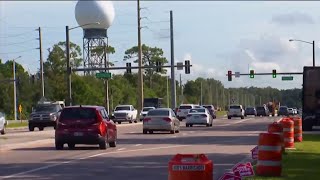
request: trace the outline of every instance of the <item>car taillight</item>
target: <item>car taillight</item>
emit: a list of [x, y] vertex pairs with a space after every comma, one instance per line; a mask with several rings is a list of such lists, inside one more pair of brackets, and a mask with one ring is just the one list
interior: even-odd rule
[[164, 118], [162, 119], [168, 122], [171, 122], [172, 121], [171, 118]]
[[203, 114], [204, 115], [200, 115], [203, 117], [207, 117], [207, 115]]
[[147, 122], [151, 120], [151, 118], [145, 118], [144, 117], [143, 122]]

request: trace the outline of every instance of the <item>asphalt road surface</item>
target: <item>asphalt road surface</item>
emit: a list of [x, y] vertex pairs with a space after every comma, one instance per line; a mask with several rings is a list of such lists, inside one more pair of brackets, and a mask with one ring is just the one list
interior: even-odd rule
[[229, 120], [225, 118], [215, 120], [213, 127], [197, 126], [185, 128], [185, 123], [181, 123], [181, 129], [180, 133], [173, 134], [165, 133], [142, 134], [142, 124], [124, 124], [118, 125], [118, 143], [116, 148], [109, 148], [106, 150], [101, 150], [96, 146], [76, 145], [75, 150], [69, 150], [65, 147], [64, 151], [57, 151], [54, 147], [54, 131], [50, 128], [40, 131], [29, 132], [26, 130], [9, 130], [7, 135], [0, 136], [0, 179], [47, 180], [59, 179], [60, 180], [85, 180], [89, 179], [96, 180], [110, 180], [114, 179], [121, 180], [139, 180], [143, 179], [162, 180], [168, 179], [168, 163], [172, 157], [178, 153], [192, 154], [203, 153], [207, 155], [209, 159], [213, 160], [214, 168], [214, 179], [219, 179], [223, 173], [230, 170], [236, 163], [250, 160], [250, 150], [256, 146], [258, 142], [258, 133], [267, 131], [267, 125], [280, 118], [264, 117], [248, 117], [244, 119], [236, 118]]

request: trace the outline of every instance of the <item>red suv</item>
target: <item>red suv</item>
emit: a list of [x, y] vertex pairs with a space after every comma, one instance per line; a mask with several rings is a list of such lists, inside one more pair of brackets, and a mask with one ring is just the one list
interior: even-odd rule
[[106, 149], [108, 143], [110, 147], [116, 147], [117, 135], [117, 129], [115, 123], [109, 119], [107, 112], [104, 107], [98, 106], [83, 106], [74, 106], [66, 107], [63, 109], [59, 118], [57, 121], [57, 126], [55, 132], [55, 146], [57, 150], [63, 149], [64, 144], [67, 143], [69, 148], [72, 149], [75, 147], [75, 144], [98, 144], [101, 149]]

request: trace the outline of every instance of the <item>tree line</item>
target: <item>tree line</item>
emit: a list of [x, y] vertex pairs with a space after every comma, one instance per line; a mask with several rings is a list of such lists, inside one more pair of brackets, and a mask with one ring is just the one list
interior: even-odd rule
[[[281, 90], [269, 87], [265, 88], [258, 88], [254, 87], [246, 88], [225, 88], [221, 82], [212, 78], [196, 78], [198, 79], [188, 81], [182, 85], [176, 80], [177, 90], [177, 106], [181, 103], [211, 104], [222, 109], [226, 109], [229, 103], [234, 102], [249, 106], [253, 106], [273, 100], [277, 100], [291, 107], [301, 107], [301, 89]], [[50, 48], [48, 56], [44, 64], [45, 97], [50, 100], [63, 100], [67, 99], [66, 67], [66, 59], [65, 42], [59, 42]], [[21, 104], [23, 108], [22, 119], [27, 119], [32, 110], [41, 97], [41, 92], [40, 71], [35, 74], [29, 74], [20, 63], [16, 63], [17, 91], [17, 105]], [[81, 75], [76, 73], [72, 73], [72, 90], [73, 104], [78, 104], [105, 105], [105, 101], [104, 80], [98, 79], [93, 75]], [[137, 107], [137, 81], [138, 77], [136, 73], [128, 74], [115, 74], [109, 81], [110, 108], [112, 109], [119, 104], [131, 104]], [[165, 68], [158, 72], [154, 69], [144, 70], [144, 97], [162, 97], [164, 106], [169, 105], [170, 99], [167, 95], [168, 93], [170, 97], [170, 79], [166, 74]], [[0, 58], [0, 110], [6, 114], [7, 119], [13, 119], [14, 114], [13, 101], [13, 83], [7, 80], [13, 79], [13, 61], [9, 60], [4, 63]], [[143, 65], [152, 66], [158, 61], [164, 64], [169, 63], [160, 47], [152, 47], [142, 44], [142, 57]], [[71, 66], [75, 68], [81, 66], [83, 62], [81, 50], [80, 46], [72, 43], [70, 45], [70, 54]], [[135, 46], [125, 51], [123, 60], [130, 62], [137, 63], [138, 47]], [[115, 48], [108, 46], [105, 50], [103, 46], [92, 50], [95, 53], [102, 53], [106, 52], [112, 54], [116, 52]], [[110, 66], [115, 65], [110, 62]]]

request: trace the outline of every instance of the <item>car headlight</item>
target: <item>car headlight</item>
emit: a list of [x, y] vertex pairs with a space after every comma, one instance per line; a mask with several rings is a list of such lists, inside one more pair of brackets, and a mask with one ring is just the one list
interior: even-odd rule
[[57, 116], [54, 114], [50, 114], [50, 120], [55, 121], [57, 120]]

